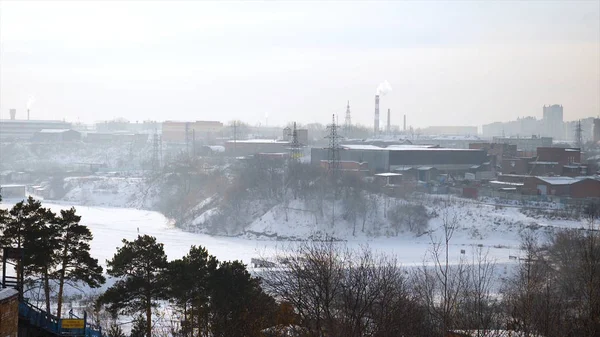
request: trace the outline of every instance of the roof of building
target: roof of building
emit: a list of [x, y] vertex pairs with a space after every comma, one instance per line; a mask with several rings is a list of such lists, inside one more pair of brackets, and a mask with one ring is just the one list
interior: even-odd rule
[[[75, 130], [67, 129], [43, 129], [38, 132], [40, 133], [63, 133], [69, 131], [73, 131]], [[77, 132], [76, 130], [75, 132]]]
[[534, 177], [537, 178], [549, 184], [554, 185], [570, 185], [576, 183], [580, 181], [590, 179], [594, 179], [591, 177], [567, 177], [563, 176], [547, 177], [543, 177], [538, 176]]
[[522, 186], [525, 184], [523, 183], [512, 182], [508, 182], [493, 180], [495, 181], [491, 181], [488, 183], [495, 185], [499, 185], [516, 186]]
[[55, 124], [71, 124], [69, 123], [64, 121], [56, 120], [29, 120], [17, 119], [13, 120], [9, 119], [0, 119], [0, 123], [15, 123], [15, 124], [19, 123], [34, 124], [40, 123]]
[[0, 301], [5, 300], [18, 295], [18, 291], [16, 289], [10, 288], [5, 288], [0, 290]]
[[394, 177], [401, 176], [403, 175], [399, 173], [385, 172], [387, 173], [383, 173], [375, 174], [375, 176], [384, 177]]
[[365, 144], [346, 144], [339, 146], [343, 149], [352, 150], [390, 150], [387, 148], [385, 148], [373, 145]]
[[558, 165], [558, 162], [544, 161], [533, 161], [528, 164], [541, 165]]
[[231, 140], [226, 142], [229, 143], [238, 143], [245, 144], [243, 143], [250, 144], [280, 144], [285, 145], [291, 143], [288, 141], [283, 141], [275, 139], [250, 139], [246, 140]]
[[26, 186], [27, 185], [17, 184], [4, 184], [6, 185], [2, 184], [4, 185], [0, 185], [0, 188], [17, 188], [17, 187], [21, 188], [25, 188]]

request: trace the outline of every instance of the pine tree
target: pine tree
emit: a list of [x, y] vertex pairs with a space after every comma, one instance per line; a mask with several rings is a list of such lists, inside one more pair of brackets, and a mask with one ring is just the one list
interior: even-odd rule
[[93, 239], [93, 235], [87, 226], [79, 224], [81, 217], [77, 215], [74, 207], [68, 210], [61, 210], [60, 215], [56, 220], [56, 226], [59, 236], [55, 252], [57, 269], [55, 273], [58, 280], [58, 301], [57, 316], [61, 319], [64, 286], [66, 282], [82, 282], [91, 287], [96, 288], [103, 284], [105, 280], [102, 267], [98, 264], [98, 260], [91, 257], [90, 252], [90, 243]]
[[146, 322], [146, 320], [143, 315], [139, 315], [133, 322], [132, 328], [130, 333], [130, 337], [145, 337], [149, 326]]
[[274, 299], [265, 293], [260, 286], [260, 280], [251, 276], [244, 265], [238, 261], [221, 263], [211, 278], [210, 285], [211, 291], [210, 298], [211, 320], [211, 331], [214, 336], [261, 336], [261, 330], [273, 324], [277, 309]]
[[[107, 333], [107, 337], [126, 337], [121, 327], [115, 323], [114, 322], [110, 325], [109, 329]], [[141, 330], [144, 331], [146, 330]]]
[[[0, 215], [0, 229], [2, 232], [0, 239], [0, 245], [18, 248], [23, 248], [25, 252], [24, 257], [23, 278], [28, 277], [39, 276], [43, 280], [46, 305], [46, 310], [50, 313], [50, 298], [49, 271], [53, 264], [53, 250], [56, 243], [57, 233], [53, 225], [55, 217], [54, 213], [47, 209], [42, 207], [41, 202], [29, 197], [26, 201], [24, 200], [14, 205], [10, 211]], [[17, 270], [20, 274], [20, 260], [18, 263]]]
[[108, 274], [120, 279], [99, 298], [99, 302], [108, 305], [108, 309], [114, 313], [119, 312], [123, 314], [145, 313], [146, 329], [146, 337], [151, 337], [152, 315], [152, 308], [158, 306], [157, 300], [165, 298], [165, 287], [163, 274], [168, 264], [163, 245], [157, 242], [155, 237], [144, 235], [133, 241], [123, 240], [123, 246], [118, 249], [112, 260], [107, 260]]
[[197, 329], [205, 332], [208, 328], [206, 324], [208, 319], [209, 280], [216, 269], [218, 262], [214, 256], [208, 254], [208, 252], [205, 248], [201, 247], [192, 246], [188, 254], [181, 259], [170, 262], [165, 276], [165, 284], [167, 284], [168, 297], [182, 310], [184, 317], [182, 327], [184, 335], [188, 335], [188, 332]]

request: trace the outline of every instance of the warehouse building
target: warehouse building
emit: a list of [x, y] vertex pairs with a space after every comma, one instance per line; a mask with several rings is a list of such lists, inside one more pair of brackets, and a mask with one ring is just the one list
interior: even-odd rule
[[522, 190], [523, 194], [538, 195], [549, 195], [562, 197], [581, 198], [600, 198], [600, 181], [590, 177], [533, 177], [526, 177], [524, 181], [524, 185]]
[[[487, 162], [487, 154], [484, 150], [472, 149], [454, 149], [415, 145], [392, 145], [384, 148], [372, 145], [342, 145], [339, 151], [339, 156], [341, 161], [367, 162], [372, 173], [395, 172], [404, 173], [413, 169], [417, 172], [423, 172], [418, 176], [433, 176], [439, 173], [462, 174], [482, 165]], [[311, 153], [311, 163], [316, 166], [323, 160], [328, 160], [330, 151], [326, 148], [312, 148]]]
[[162, 140], [166, 142], [179, 143], [184, 143], [187, 141], [206, 139], [212, 139], [223, 130], [223, 123], [216, 121], [196, 121], [192, 122], [170, 121], [166, 121], [162, 123]]
[[25, 140], [29, 140], [38, 132], [42, 130], [59, 129], [65, 130], [66, 129], [71, 129], [71, 124], [62, 121], [44, 120], [18, 120], [0, 120], [0, 140], [4, 141]]
[[35, 133], [32, 138], [32, 141], [37, 142], [43, 142], [47, 143], [56, 142], [72, 142], [81, 140], [81, 133], [77, 131], [69, 129], [44, 129]]
[[226, 154], [237, 156], [243, 156], [252, 155], [260, 153], [289, 153], [291, 142], [267, 139], [251, 139], [249, 140], [243, 140], [227, 141], [224, 145]]

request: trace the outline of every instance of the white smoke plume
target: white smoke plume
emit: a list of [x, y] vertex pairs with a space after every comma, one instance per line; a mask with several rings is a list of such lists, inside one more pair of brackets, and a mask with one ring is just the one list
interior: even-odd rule
[[379, 84], [378, 88], [377, 86], [376, 95], [382, 95], [380, 96], [386, 95], [386, 94], [391, 92], [392, 91], [392, 87], [391, 86], [387, 80], [386, 80]]
[[34, 96], [32, 95], [28, 98], [27, 103], [27, 109], [30, 109], [35, 102], [36, 100]]

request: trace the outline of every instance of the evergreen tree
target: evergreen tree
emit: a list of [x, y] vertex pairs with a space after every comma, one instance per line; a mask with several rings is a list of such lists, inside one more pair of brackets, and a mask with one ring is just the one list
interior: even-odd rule
[[[23, 278], [36, 276], [40, 276], [44, 285], [44, 289], [46, 304], [46, 310], [50, 313], [50, 300], [49, 271], [52, 267], [54, 263], [53, 258], [53, 250], [56, 244], [57, 234], [54, 224], [55, 214], [49, 210], [42, 207], [41, 202], [29, 197], [26, 201], [24, 200], [14, 205], [10, 211], [0, 215], [0, 229], [2, 232], [0, 239], [0, 245], [24, 249], [24, 273]], [[20, 260], [17, 266], [18, 273], [20, 273]]]
[[146, 337], [151, 337], [152, 315], [152, 308], [158, 306], [157, 300], [165, 298], [165, 287], [163, 274], [168, 264], [163, 245], [157, 242], [155, 237], [144, 235], [133, 241], [123, 240], [123, 246], [118, 249], [112, 260], [107, 260], [108, 274], [120, 279], [99, 298], [99, 302], [108, 305], [108, 309], [114, 313], [119, 312], [123, 314], [145, 313], [146, 329]]
[[205, 248], [201, 247], [192, 246], [188, 254], [181, 259], [170, 261], [165, 277], [169, 297], [180, 309], [183, 313], [182, 331], [185, 336], [191, 331], [195, 329], [206, 332], [208, 329], [208, 318], [209, 280], [216, 269], [218, 263], [215, 257], [209, 254]]
[[90, 243], [93, 239], [93, 235], [87, 226], [79, 224], [81, 217], [76, 215], [76, 211], [73, 207], [68, 210], [61, 210], [60, 215], [56, 220], [56, 228], [59, 235], [55, 252], [57, 269], [55, 273], [58, 283], [58, 301], [57, 316], [61, 319], [64, 286], [66, 282], [82, 282], [91, 287], [96, 288], [103, 284], [105, 280], [102, 267], [98, 264], [98, 260], [90, 256]]
[[277, 309], [274, 299], [265, 293], [260, 286], [260, 280], [251, 276], [244, 265], [238, 261], [221, 263], [211, 278], [210, 284], [211, 292], [210, 300], [211, 316], [211, 327], [212, 335], [222, 337], [249, 336], [261, 336], [261, 331], [273, 324]]
[[[110, 326], [108, 331], [107, 333], [107, 337], [126, 337], [121, 327], [115, 323], [113, 322]], [[142, 330], [142, 337], [145, 330]]]
[[130, 337], [144, 337], [149, 329], [149, 325], [146, 322], [146, 320], [143, 315], [139, 315], [133, 322], [132, 328], [130, 333]]

